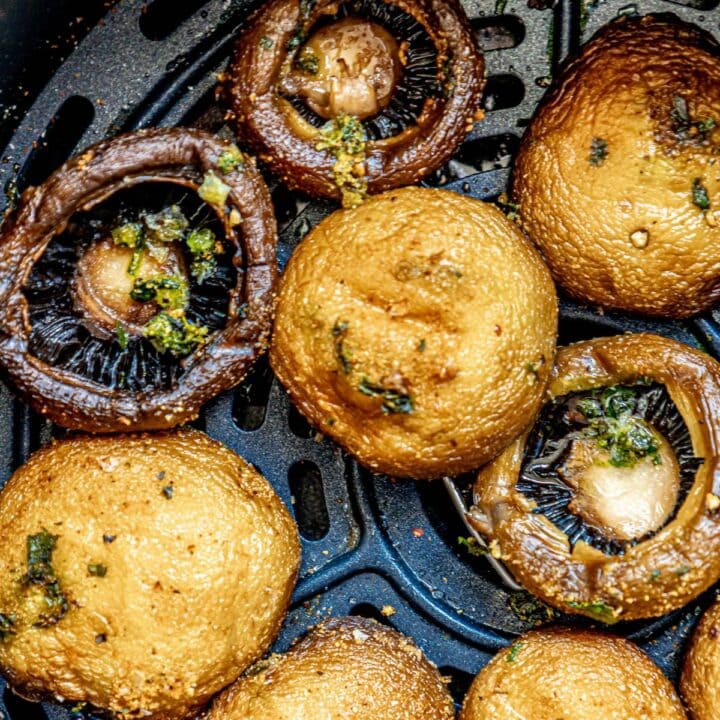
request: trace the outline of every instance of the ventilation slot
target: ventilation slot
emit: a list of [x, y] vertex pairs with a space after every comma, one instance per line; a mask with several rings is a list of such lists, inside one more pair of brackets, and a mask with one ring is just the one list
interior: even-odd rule
[[510, 74], [499, 74], [488, 77], [483, 97], [483, 108], [488, 112], [514, 107], [521, 103], [525, 95], [525, 88], [523, 83], [517, 76]]
[[93, 122], [95, 113], [92, 101], [82, 96], [76, 95], [70, 97], [62, 104], [27, 160], [19, 175], [18, 186], [21, 191], [31, 185], [39, 185], [55, 170], [70, 157], [78, 142]]
[[47, 716], [40, 704], [27, 701], [14, 693], [7, 685], [3, 694], [4, 703], [10, 718], [14, 719], [31, 720], [47, 720]]
[[516, 47], [525, 39], [525, 27], [522, 21], [516, 16], [508, 15], [485, 18], [477, 18], [472, 20], [472, 28], [479, 46], [485, 52], [489, 52]]
[[290, 490], [294, 498], [294, 513], [301, 534], [306, 540], [315, 541], [322, 539], [327, 533], [329, 529], [329, 518], [320, 471], [316, 464], [309, 461], [299, 461], [291, 466], [288, 475]]
[[307, 421], [294, 406], [291, 406], [288, 414], [288, 422], [291, 432], [296, 436], [303, 439], [310, 439], [315, 435], [315, 431]]
[[233, 417], [235, 422], [240, 429], [249, 432], [258, 430], [264, 423], [273, 376], [266, 356], [258, 361], [241, 386], [236, 390], [233, 411]]
[[374, 620], [388, 627], [393, 627], [388, 618], [381, 613], [374, 605], [367, 603], [360, 603], [352, 607], [349, 614], [353, 616], [357, 616]]
[[162, 40], [167, 37], [198, 10], [206, 4], [206, 0], [155, 0], [145, 7], [140, 17], [139, 24], [140, 30], [147, 39], [155, 41]]

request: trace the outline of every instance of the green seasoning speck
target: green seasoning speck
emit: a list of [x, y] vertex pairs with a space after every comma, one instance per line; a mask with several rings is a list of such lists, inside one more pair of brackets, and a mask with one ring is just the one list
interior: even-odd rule
[[40, 614], [34, 626], [41, 627], [48, 627], [54, 625], [65, 616], [69, 608], [67, 599], [52, 566], [52, 556], [59, 536], [51, 534], [44, 528], [41, 532], [27, 537], [27, 572], [23, 577], [23, 584], [42, 587], [47, 611]]
[[700, 178], [696, 178], [693, 182], [692, 189], [692, 203], [702, 210], [705, 211], [709, 209], [711, 204], [706, 187], [703, 184]]
[[263, 36], [260, 40], [259, 45], [264, 50], [270, 50], [273, 46], [273, 40], [267, 36]]
[[551, 621], [555, 618], [557, 614], [555, 610], [542, 602], [537, 598], [526, 591], [521, 590], [513, 593], [509, 598], [508, 605], [518, 618], [525, 622], [535, 626]]
[[168, 352], [176, 356], [184, 356], [190, 354], [199, 346], [206, 342], [209, 331], [208, 327], [197, 325], [189, 321], [183, 314], [176, 315], [169, 312], [162, 311], [153, 317], [143, 328], [143, 334], [159, 352]]
[[165, 498], [169, 500], [173, 497], [174, 490], [173, 486], [169, 485], [168, 485], [164, 487], [163, 486], [162, 493]]
[[583, 414], [588, 421], [588, 425], [582, 432], [583, 436], [593, 441], [598, 447], [608, 450], [610, 455], [609, 462], [616, 467], [631, 467], [644, 458], [649, 456], [656, 465], [661, 463], [659, 438], [645, 420], [634, 415], [637, 399], [635, 390], [631, 387], [613, 386], [579, 400], [576, 406], [578, 411]]
[[228, 174], [232, 171], [238, 168], [242, 168], [244, 165], [244, 158], [242, 153], [236, 145], [230, 144], [219, 156], [216, 165], [219, 170], [224, 174]]
[[193, 230], [188, 236], [186, 242], [189, 251], [192, 257], [191, 268], [191, 272], [194, 278], [201, 284], [207, 279], [213, 275], [217, 267], [216, 255], [222, 251], [222, 246], [218, 241], [213, 231], [209, 228]]
[[358, 205], [364, 200], [367, 193], [367, 187], [364, 177], [367, 137], [362, 123], [357, 117], [349, 115], [341, 115], [325, 123], [318, 131], [318, 141], [315, 146], [317, 150], [328, 150], [335, 159], [333, 170], [336, 185], [341, 190], [343, 207], [354, 207]]
[[661, 571], [658, 569], [653, 569], [650, 574], [650, 580], [651, 582], [655, 582], [659, 580], [661, 576]]
[[670, 116], [673, 134], [677, 140], [684, 144], [701, 144], [707, 142], [709, 133], [715, 128], [717, 123], [714, 118], [708, 117], [698, 120], [691, 120], [689, 109], [685, 98], [679, 95], [673, 95]]
[[487, 549], [481, 546], [474, 537], [465, 537], [459, 536], [457, 539], [458, 544], [464, 548], [472, 556], [478, 557], [487, 555]]
[[115, 327], [116, 335], [116, 339], [119, 346], [121, 350], [125, 350], [128, 347], [129, 337], [126, 329], [122, 323], [118, 321]]
[[111, 229], [111, 236], [115, 244], [132, 248], [136, 248], [142, 239], [142, 226], [138, 223], [127, 223]]
[[90, 575], [102, 578], [106, 576], [107, 572], [107, 568], [104, 564], [100, 563], [91, 563], [87, 565], [87, 570]]
[[520, 207], [518, 203], [511, 201], [506, 193], [501, 193], [497, 199], [497, 203], [502, 211], [504, 212], [509, 220], [516, 221], [520, 220]]
[[608, 154], [608, 145], [607, 141], [601, 138], [593, 138], [591, 142], [590, 159], [590, 164], [594, 166], [601, 166]]
[[149, 241], [163, 243], [167, 243], [182, 239], [189, 225], [189, 223], [178, 205], [172, 205], [156, 213], [143, 213], [142, 218], [145, 228], [146, 237]]
[[616, 610], [609, 605], [601, 601], [571, 602], [566, 603], [568, 607], [580, 610], [585, 614], [595, 619], [608, 624], [612, 624], [618, 621], [618, 615]]
[[509, 651], [506, 656], [506, 661], [510, 663], [515, 662], [516, 658], [522, 646], [521, 642], [517, 641], [510, 647]]
[[296, 65], [304, 72], [310, 75], [317, 75], [319, 68], [319, 60], [317, 56], [310, 47], [304, 47], [295, 61]]
[[157, 275], [147, 279], [136, 279], [130, 294], [132, 299], [139, 302], [155, 302], [161, 307], [175, 310], [187, 307], [189, 294], [187, 282], [181, 275]]
[[200, 198], [209, 204], [217, 207], [224, 206], [231, 188], [220, 179], [213, 171], [210, 170], [205, 173], [204, 179], [197, 192]]
[[14, 614], [8, 614], [0, 613], [0, 641], [4, 641], [16, 634], [14, 628], [16, 617]]
[[690, 567], [686, 565], [682, 565], [674, 571], [677, 576], [681, 577], [688, 574], [690, 571]]
[[346, 335], [349, 325], [347, 321], [337, 321], [332, 328], [332, 335], [335, 339], [334, 343], [335, 349], [335, 355], [343, 370], [344, 374], [349, 374], [352, 369], [352, 365], [351, 354], [345, 345], [345, 341]]
[[426, 341], [423, 337], [423, 339], [421, 339], [417, 346], [417, 351], [421, 353], [425, 351], [427, 344], [426, 345]]
[[383, 399], [382, 410], [385, 414], [408, 414], [414, 412], [414, 405], [412, 397], [405, 392], [383, 386], [375, 383], [370, 382], [367, 378], [363, 378], [358, 387], [359, 392], [370, 397], [379, 397]]

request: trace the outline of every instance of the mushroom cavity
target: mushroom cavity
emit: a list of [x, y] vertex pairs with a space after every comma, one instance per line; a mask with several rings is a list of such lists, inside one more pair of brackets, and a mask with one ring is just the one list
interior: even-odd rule
[[599, 388], [558, 397], [546, 405], [528, 439], [517, 489], [536, 504], [533, 512], [545, 516], [567, 535], [571, 545], [583, 540], [607, 554], [623, 554], [627, 546], [650, 536], [666, 525], [686, 496], [701, 461], [694, 456], [688, 429], [664, 386], [657, 384], [636, 384]]

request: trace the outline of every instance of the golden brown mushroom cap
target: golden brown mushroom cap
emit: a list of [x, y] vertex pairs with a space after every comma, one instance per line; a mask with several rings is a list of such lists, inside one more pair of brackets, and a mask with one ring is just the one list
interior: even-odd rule
[[686, 716], [681, 703], [670, 682], [645, 654], [628, 640], [585, 630], [551, 629], [530, 632], [496, 655], [475, 679], [465, 699], [459, 720], [557, 720], [685, 720]]
[[[197, 431], [185, 430], [173, 433], [103, 437], [74, 437], [39, 451], [14, 474], [0, 495], [0, 613], [16, 617], [0, 648], [0, 668], [12, 686], [27, 697], [63, 699], [117, 712], [127, 710], [123, 717], [181, 718], [198, 708], [265, 652], [278, 630], [287, 608], [299, 561], [299, 540], [293, 519], [265, 479], [237, 455]], [[46, 601], [54, 588], [29, 581], [28, 538], [44, 532], [57, 537], [51, 556], [51, 569], [67, 602], [66, 612], [51, 612]]]
[[302, 413], [371, 469], [394, 475], [431, 478], [472, 469], [495, 456], [530, 423], [539, 406], [552, 361], [557, 327], [557, 298], [546, 267], [517, 228], [496, 207], [446, 191], [411, 187], [376, 196], [355, 209], [334, 212], [309, 233], [294, 253], [283, 275], [271, 352], [272, 367]]
[[[639, 18], [622, 17], [601, 30], [566, 69], [538, 111], [526, 133], [515, 165], [513, 187], [524, 227], [541, 250], [557, 283], [582, 301], [652, 315], [684, 318], [712, 306], [720, 297], [720, 176], [717, 171], [720, 112], [720, 57], [717, 44], [707, 33], [692, 25], [655, 16]], [[710, 205], [703, 210], [705, 191]]]
[[688, 708], [690, 717], [694, 720], [720, 720], [720, 603], [716, 602], [703, 616], [694, 634], [685, 660], [680, 683], [681, 694]]
[[259, 663], [216, 699], [208, 716], [209, 720], [453, 720], [454, 706], [450, 695], [437, 670], [410, 639], [373, 621], [358, 617], [332, 618], [317, 626], [283, 655], [272, 655], [268, 661]]

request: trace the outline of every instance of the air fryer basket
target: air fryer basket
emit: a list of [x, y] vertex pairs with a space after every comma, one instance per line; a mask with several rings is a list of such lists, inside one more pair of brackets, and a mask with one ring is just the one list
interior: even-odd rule
[[[263, 359], [241, 387], [214, 400], [196, 424], [258, 466], [296, 515], [303, 541], [303, 566], [293, 605], [274, 650], [284, 650], [303, 630], [330, 615], [356, 614], [374, 617], [413, 637], [432, 660], [453, 680], [451, 687], [457, 700], [493, 653], [531, 625], [514, 612], [513, 594], [483, 558], [470, 557], [456, 540], [467, 532], [442, 483], [417, 483], [368, 474], [329, 441], [316, 434], [292, 406]], [[63, 64], [29, 110], [6, 149], [0, 171], [9, 202], [17, 190], [39, 182], [75, 151], [108, 135], [149, 126], [196, 125], [224, 133], [222, 113], [213, 100], [214, 80], [227, 61], [234, 36], [261, 0], [153, 0], [120, 0]], [[427, 182], [482, 199], [493, 199], [506, 188], [512, 157], [531, 115], [562, 60], [604, 24], [620, 13], [669, 12], [719, 34], [717, 0], [639, 0], [628, 5], [627, 0], [556, 0], [464, 0], [464, 4], [486, 55], [488, 80], [484, 101], [486, 114], [449, 164]], [[713, 314], [683, 323], [648, 321], [561, 302], [560, 343], [626, 331], [653, 330], [720, 356], [720, 316]], [[676, 679], [684, 644], [698, 617], [713, 595], [712, 591], [688, 607], [657, 620], [620, 624], [613, 629], [638, 642], [672, 679]], [[34, 450], [62, 431], [44, 422], [0, 385], [0, 480], [4, 481]], [[307, 230], [331, 210], [331, 206], [272, 185], [280, 230], [279, 257], [282, 266]], [[21, 700], [2, 685], [1, 717], [13, 720], [65, 719], [74, 714], [56, 705], [35, 705]], [[458, 488], [467, 490], [470, 478], [459, 478]], [[588, 621], [569, 618], [567, 623], [587, 625]]]

